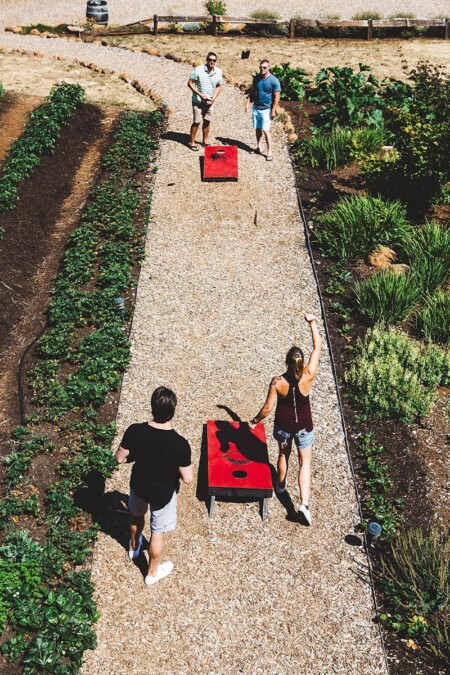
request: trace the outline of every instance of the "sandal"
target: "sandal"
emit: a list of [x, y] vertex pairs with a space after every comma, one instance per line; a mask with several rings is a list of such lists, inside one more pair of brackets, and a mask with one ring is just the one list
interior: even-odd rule
[[198, 148], [196, 144], [190, 144], [189, 142], [188, 147], [193, 151], [198, 151]]
[[266, 161], [273, 161], [273, 156], [269, 155], [266, 156]]

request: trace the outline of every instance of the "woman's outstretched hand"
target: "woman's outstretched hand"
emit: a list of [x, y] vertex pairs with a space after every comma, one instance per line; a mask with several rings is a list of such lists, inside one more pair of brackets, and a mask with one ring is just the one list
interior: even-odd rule
[[315, 316], [313, 314], [309, 313], [305, 315], [305, 320], [309, 323], [316, 320]]

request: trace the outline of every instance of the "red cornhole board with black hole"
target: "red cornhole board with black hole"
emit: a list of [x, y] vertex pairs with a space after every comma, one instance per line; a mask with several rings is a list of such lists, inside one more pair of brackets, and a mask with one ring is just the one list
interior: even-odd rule
[[208, 483], [208, 494], [210, 498], [209, 516], [213, 516], [216, 497], [235, 497], [261, 500], [263, 521], [267, 516], [267, 499], [272, 496], [272, 480], [268, 457], [267, 445], [264, 425], [260, 422], [252, 430], [247, 423], [224, 421], [208, 420], [207, 425]]
[[204, 152], [203, 181], [238, 181], [238, 151], [237, 146], [211, 146], [205, 148]]

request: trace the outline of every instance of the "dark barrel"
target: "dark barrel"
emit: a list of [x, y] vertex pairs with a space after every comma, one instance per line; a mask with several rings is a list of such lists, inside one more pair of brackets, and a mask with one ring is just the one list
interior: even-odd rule
[[97, 24], [107, 26], [109, 18], [108, 13], [108, 8], [106, 0], [88, 0], [87, 5], [86, 14], [86, 18], [93, 20]]

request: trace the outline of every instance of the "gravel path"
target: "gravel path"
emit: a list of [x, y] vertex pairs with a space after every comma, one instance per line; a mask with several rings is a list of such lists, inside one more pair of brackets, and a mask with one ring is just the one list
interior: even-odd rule
[[[266, 0], [247, 0], [244, 7], [240, 0], [226, 0], [227, 12], [230, 17], [248, 16], [254, 11], [271, 9], [278, 12], [283, 19], [297, 17], [314, 19], [339, 16], [343, 20], [352, 18], [355, 14], [371, 10], [376, 11], [384, 17], [408, 14], [420, 18], [446, 17], [450, 13], [448, 0], [429, 0], [425, 3], [421, 0], [374, 0], [370, 3], [365, 0], [347, 0], [337, 6], [336, 0], [315, 0], [300, 5], [297, 0], [284, 0], [273, 5]], [[81, 23], [85, 20], [86, 8], [86, 0], [8, 0], [1, 0], [1, 20], [3, 24], [14, 23], [21, 25], [34, 24], [39, 22], [54, 24], [65, 22]], [[182, 15], [201, 16], [206, 14], [203, 0], [108, 0], [109, 20], [111, 24], [125, 24], [151, 17], [156, 13], [163, 16], [172, 15]]]
[[[294, 177], [282, 129], [275, 124], [274, 163], [244, 151], [254, 143], [249, 117], [243, 114], [243, 96], [227, 85], [219, 98], [213, 130], [221, 142], [239, 141], [239, 183], [207, 184], [199, 181], [199, 156], [183, 145], [191, 114], [187, 87], [188, 66], [142, 54], [94, 45], [0, 34], [0, 44], [85, 60], [129, 74], [156, 92], [174, 109], [158, 163], [146, 258], [141, 271], [132, 334], [134, 359], [124, 379], [118, 418], [120, 433], [132, 421], [145, 419], [149, 412], [148, 398], [154, 387], [162, 383], [174, 388], [180, 400], [175, 426], [192, 444], [195, 468], [199, 460], [203, 425], [208, 418], [228, 418], [216, 405], [226, 405], [245, 420], [257, 413], [271, 376], [282, 371], [284, 354], [295, 340], [310, 349], [308, 328], [302, 317], [307, 310], [319, 314], [317, 291], [305, 245], [296, 200]], [[364, 553], [343, 541], [359, 520], [328, 353], [325, 346], [312, 403], [318, 440], [313, 455], [312, 511], [315, 525], [307, 529], [287, 520], [285, 507], [274, 497], [270, 500], [268, 521], [261, 523], [256, 504], [218, 503], [214, 519], [209, 520], [204, 504], [196, 499], [194, 488], [181, 488], [178, 531], [167, 536], [164, 558], [174, 560], [174, 574], [153, 588], [145, 587], [140, 569], [129, 562], [124, 549], [125, 529], [117, 539], [102, 533], [96, 546], [92, 571], [101, 617], [98, 624], [98, 649], [87, 655], [84, 675], [187, 673], [205, 674], [306, 673], [385, 674], [381, 643], [373, 620], [373, 608]], [[108, 486], [109, 491], [128, 493], [129, 468], [122, 467]], [[290, 468], [290, 495], [296, 505], [295, 459]], [[269, 440], [269, 455], [274, 464], [277, 455], [274, 441]]]

